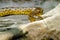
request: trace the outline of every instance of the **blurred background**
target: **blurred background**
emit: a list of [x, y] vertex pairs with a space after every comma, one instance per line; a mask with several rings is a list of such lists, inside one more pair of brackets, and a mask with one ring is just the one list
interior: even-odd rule
[[0, 8], [5, 7], [13, 7], [11, 6], [16, 7], [42, 7], [44, 11], [44, 13], [52, 9], [57, 5], [58, 5], [59, 2], [60, 4], [60, 0], [0, 0]]

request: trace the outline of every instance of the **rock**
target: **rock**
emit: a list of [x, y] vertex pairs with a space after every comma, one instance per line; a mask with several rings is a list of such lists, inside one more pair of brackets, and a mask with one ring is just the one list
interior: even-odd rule
[[57, 7], [43, 15], [44, 19], [43, 20], [30, 23], [23, 26], [22, 27], [21, 29], [23, 29], [23, 31], [28, 31], [28, 34], [25, 36], [27, 36], [26, 40], [60, 40], [60, 3]]
[[27, 33], [23, 32], [23, 30], [19, 28], [18, 30], [17, 26], [13, 20], [9, 19], [3, 19], [5, 20], [1, 19], [0, 20], [0, 40], [16, 40], [20, 38], [25, 36], [25, 34]]

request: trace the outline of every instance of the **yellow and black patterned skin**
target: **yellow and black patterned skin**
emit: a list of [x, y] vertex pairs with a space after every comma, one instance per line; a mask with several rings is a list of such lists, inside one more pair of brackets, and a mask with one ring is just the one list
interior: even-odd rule
[[38, 7], [32, 8], [25, 8], [13, 7], [4, 7], [6, 8], [1, 8], [0, 11], [0, 17], [2, 17], [10, 15], [28, 15], [30, 17], [28, 17], [31, 23], [32, 22], [38, 20], [44, 19], [40, 16], [43, 15], [43, 11], [42, 8]]

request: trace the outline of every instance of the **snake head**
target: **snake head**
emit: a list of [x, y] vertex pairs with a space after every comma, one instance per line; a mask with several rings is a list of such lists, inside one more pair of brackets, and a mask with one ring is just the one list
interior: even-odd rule
[[43, 9], [39, 7], [34, 7], [36, 8], [32, 11], [31, 16], [32, 16], [36, 19], [40, 19], [38, 20], [43, 19], [42, 17], [43, 13]]

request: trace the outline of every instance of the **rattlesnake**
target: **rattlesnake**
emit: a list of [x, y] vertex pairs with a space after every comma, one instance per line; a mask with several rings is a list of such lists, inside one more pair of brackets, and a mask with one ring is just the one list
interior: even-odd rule
[[15, 7], [6, 7], [4, 8], [0, 8], [0, 15], [1, 17], [11, 15], [28, 15], [28, 17], [31, 22], [35, 21], [39, 19], [39, 20], [44, 19], [40, 16], [43, 14], [43, 9], [39, 7], [30, 8], [26, 8], [22, 7], [23, 8]]

